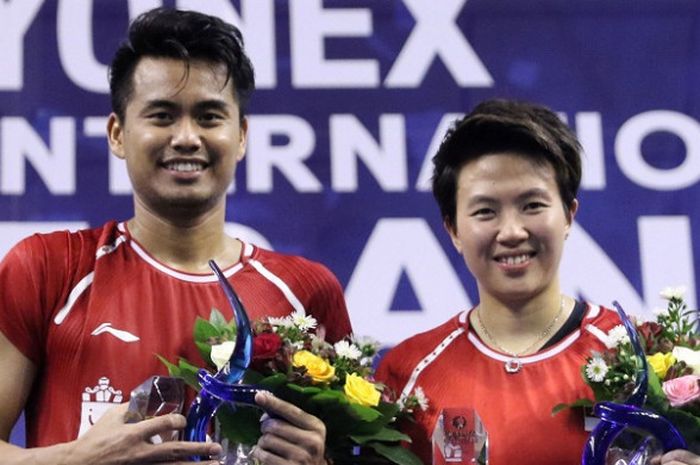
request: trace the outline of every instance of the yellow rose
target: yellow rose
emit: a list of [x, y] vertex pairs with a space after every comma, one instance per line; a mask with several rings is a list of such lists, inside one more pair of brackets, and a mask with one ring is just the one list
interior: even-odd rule
[[293, 356], [293, 365], [296, 367], [305, 367], [308, 375], [312, 378], [314, 382], [321, 383], [330, 381], [335, 375], [335, 368], [323, 359], [306, 350], [296, 352]]
[[671, 353], [665, 354], [658, 352], [650, 356], [647, 356], [647, 361], [659, 378], [663, 380], [666, 375], [668, 370], [676, 361], [675, 357]]
[[344, 391], [350, 401], [365, 406], [378, 406], [380, 398], [380, 393], [374, 384], [355, 374], [347, 374], [344, 387]]

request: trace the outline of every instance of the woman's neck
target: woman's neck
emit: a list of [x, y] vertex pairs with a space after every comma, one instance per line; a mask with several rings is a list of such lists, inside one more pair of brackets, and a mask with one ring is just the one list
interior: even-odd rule
[[481, 301], [470, 318], [472, 326], [485, 342], [498, 350], [519, 355], [525, 355], [536, 352], [565, 322], [574, 304], [574, 300], [561, 294], [558, 286], [554, 286], [549, 291], [524, 301], [504, 301], [487, 294], [482, 296]]

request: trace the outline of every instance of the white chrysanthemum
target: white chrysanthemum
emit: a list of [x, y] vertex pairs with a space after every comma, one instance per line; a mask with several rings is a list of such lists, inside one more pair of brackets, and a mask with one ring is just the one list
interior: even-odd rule
[[611, 348], [616, 347], [622, 344], [630, 342], [630, 338], [624, 325], [620, 324], [611, 329], [608, 333], [608, 337], [609, 341], [612, 346]]
[[360, 366], [366, 367], [370, 367], [373, 365], [374, 359], [373, 357], [362, 357], [359, 362]]
[[594, 356], [591, 360], [586, 366], [586, 374], [589, 379], [594, 382], [601, 382], [604, 380], [609, 368], [603, 359], [598, 356]]
[[297, 341], [295, 342], [291, 342], [290, 344], [291, 348], [295, 351], [298, 351], [304, 349], [304, 342], [302, 341]]
[[211, 346], [211, 350], [210, 357], [212, 361], [216, 366], [218, 370], [221, 370], [226, 364], [229, 361], [234, 349], [235, 345], [235, 341], [224, 341], [223, 343]]
[[343, 357], [352, 360], [356, 360], [360, 358], [362, 354], [359, 348], [355, 345], [345, 340], [342, 340], [334, 344], [334, 348], [336, 353], [339, 357]]
[[305, 331], [315, 328], [317, 325], [317, 321], [313, 316], [307, 315], [301, 311], [296, 311], [290, 315], [290, 316], [294, 326], [298, 327], [300, 330]]
[[679, 286], [677, 287], [667, 287], [662, 290], [660, 294], [661, 297], [667, 300], [676, 299], [682, 299], [686, 291], [686, 286]]
[[294, 324], [291, 318], [289, 317], [268, 317], [268, 321], [272, 326], [281, 327], [290, 327]]
[[366, 348], [364, 347], [370, 348], [372, 352], [377, 352], [382, 343], [371, 337], [367, 336], [352, 336], [352, 340], [354, 344], [361, 348]]
[[416, 387], [414, 391], [414, 395], [418, 403], [421, 410], [423, 411], [427, 411], [429, 404], [428, 399], [423, 390], [421, 387]]
[[660, 316], [665, 315], [663, 316], [668, 315], [668, 309], [666, 308], [661, 308], [655, 307], [657, 308], [652, 309], [652, 313], [658, 318]]

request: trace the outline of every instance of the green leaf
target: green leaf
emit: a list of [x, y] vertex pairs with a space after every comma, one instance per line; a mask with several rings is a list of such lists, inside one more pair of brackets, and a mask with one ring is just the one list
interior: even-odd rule
[[157, 354], [156, 353], [156, 357], [165, 365], [168, 370], [170, 376], [172, 376], [176, 377], [180, 376], [180, 368], [176, 365], [170, 362], [162, 356]]
[[312, 395], [321, 393], [330, 392], [334, 391], [324, 391], [320, 388], [313, 386], [301, 386], [294, 384], [290, 383], [286, 386], [290, 389], [298, 392], [302, 394]]
[[590, 408], [594, 406], [594, 402], [587, 398], [583, 398], [575, 401], [569, 404], [563, 403], [558, 404], [552, 409], [551, 414], [553, 416], [563, 410], [570, 408], [586, 407]]
[[371, 422], [376, 420], [382, 416], [380, 412], [372, 408], [364, 406], [357, 404], [350, 404], [350, 409], [357, 417], [363, 421], [367, 422]]
[[250, 445], [255, 444], [261, 435], [260, 428], [260, 418], [263, 412], [259, 409], [254, 407], [240, 406], [233, 407], [231, 404], [223, 404], [217, 412], [216, 416], [219, 422], [220, 432], [222, 436], [227, 438], [232, 442]]
[[198, 382], [197, 374], [200, 368], [192, 364], [185, 359], [181, 357], [178, 362], [179, 376], [183, 378], [185, 382], [199, 392], [200, 388], [199, 381]]
[[193, 333], [195, 342], [207, 343], [213, 338], [217, 338], [221, 336], [222, 332], [221, 330], [210, 322], [198, 316], [195, 321]]
[[363, 445], [370, 441], [395, 442], [400, 441], [412, 442], [410, 436], [407, 435], [397, 430], [385, 427], [382, 427], [377, 433], [369, 435], [350, 435], [351, 439], [358, 444]]
[[410, 450], [399, 445], [387, 445], [377, 442], [370, 442], [365, 445], [370, 447], [380, 455], [399, 465], [423, 465], [421, 460], [412, 452]]
[[[211, 345], [207, 343], [196, 341], [195, 340], [195, 345], [196, 345], [199, 351], [202, 358], [206, 361], [211, 361]], [[213, 366], [213, 362], [211, 362], [212, 364]]]
[[216, 308], [212, 308], [209, 319], [210, 324], [221, 332], [228, 326], [228, 322], [220, 311]]

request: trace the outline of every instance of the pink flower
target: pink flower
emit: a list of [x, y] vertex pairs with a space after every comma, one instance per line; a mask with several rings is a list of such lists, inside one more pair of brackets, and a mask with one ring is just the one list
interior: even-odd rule
[[700, 400], [700, 376], [694, 375], [688, 375], [663, 382], [662, 388], [672, 407], [679, 407], [692, 402], [696, 400]]

